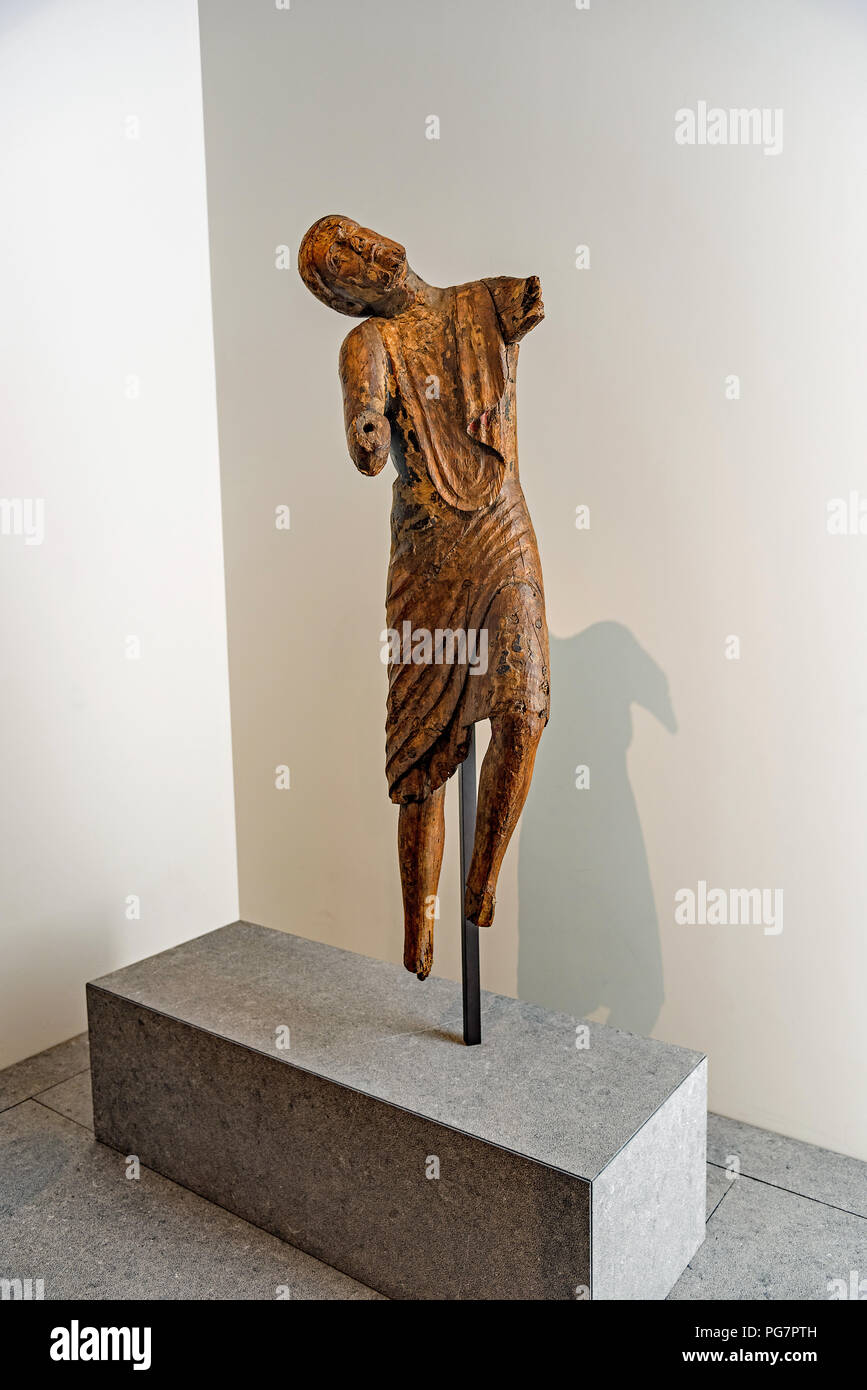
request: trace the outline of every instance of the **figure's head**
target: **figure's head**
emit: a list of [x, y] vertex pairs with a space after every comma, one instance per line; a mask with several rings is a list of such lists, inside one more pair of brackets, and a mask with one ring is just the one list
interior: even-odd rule
[[372, 314], [391, 315], [407, 307], [413, 297], [406, 284], [408, 268], [405, 249], [397, 243], [385, 238], [341, 215], [329, 215], [319, 219], [306, 233], [299, 248], [298, 263], [299, 271], [309, 290], [326, 305], [348, 315], [363, 316]]

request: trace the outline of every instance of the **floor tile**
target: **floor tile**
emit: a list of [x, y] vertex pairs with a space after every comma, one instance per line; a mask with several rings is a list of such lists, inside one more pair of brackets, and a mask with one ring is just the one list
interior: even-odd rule
[[710, 1114], [708, 1118], [708, 1161], [723, 1166], [731, 1154], [738, 1157], [742, 1174], [867, 1217], [867, 1163], [728, 1118]]
[[87, 1068], [89, 1064], [88, 1039], [84, 1033], [43, 1052], [14, 1064], [0, 1072], [0, 1111], [34, 1095]]
[[730, 1186], [730, 1181], [725, 1170], [713, 1165], [707, 1164], [707, 1217], [708, 1221], [729, 1190]]
[[45, 1299], [276, 1299], [278, 1288], [288, 1289], [290, 1298], [305, 1300], [366, 1300], [380, 1297], [366, 1287], [146, 1169], [136, 1181], [125, 1177], [125, 1157], [97, 1143], [81, 1126], [30, 1099], [0, 1116], [0, 1277], [43, 1279]]
[[668, 1297], [673, 1300], [830, 1300], [832, 1281], [842, 1280], [850, 1287], [853, 1270], [863, 1279], [867, 1274], [867, 1219], [742, 1176], [735, 1181], [707, 1224], [706, 1239]]
[[93, 1113], [90, 1071], [86, 1070], [44, 1091], [39, 1091], [33, 1099], [74, 1121], [88, 1129], [93, 1130]]

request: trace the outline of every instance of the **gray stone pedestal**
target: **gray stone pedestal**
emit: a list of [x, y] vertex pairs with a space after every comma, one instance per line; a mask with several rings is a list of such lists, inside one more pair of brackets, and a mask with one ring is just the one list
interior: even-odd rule
[[483, 995], [481, 1047], [462, 1046], [460, 986], [437, 978], [421, 983], [398, 967], [256, 925], [235, 923], [87, 985], [96, 1138], [393, 1298], [492, 1299], [663, 1299], [703, 1240], [705, 1204], [706, 1061], [695, 1052], [590, 1023], [584, 1041], [573, 1019], [500, 996]]

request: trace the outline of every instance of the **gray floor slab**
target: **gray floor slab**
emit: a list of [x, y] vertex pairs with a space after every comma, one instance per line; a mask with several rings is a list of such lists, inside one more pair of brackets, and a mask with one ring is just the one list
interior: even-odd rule
[[80, 1072], [89, 1066], [88, 1034], [84, 1033], [0, 1071], [0, 1112]]
[[867, 1217], [867, 1163], [734, 1120], [711, 1113], [708, 1118], [708, 1162], [725, 1165], [731, 1155], [738, 1158], [742, 1174]]
[[89, 1130], [93, 1131], [93, 1112], [90, 1071], [86, 1070], [44, 1091], [40, 1091], [33, 1098], [42, 1104], [75, 1121]]
[[707, 1164], [707, 1219], [709, 1220], [729, 1190], [731, 1181], [724, 1170], [712, 1164]]
[[30, 1099], [0, 1115], [0, 1278], [43, 1279], [45, 1298], [251, 1300], [288, 1298], [306, 1300], [365, 1300], [379, 1298], [373, 1291], [145, 1168], [137, 1181], [127, 1178], [124, 1157], [97, 1143], [80, 1125]]
[[854, 1271], [859, 1279], [867, 1275], [867, 1219], [748, 1178], [742, 1177], [735, 1180], [707, 1223], [705, 1241], [669, 1295], [671, 1300], [829, 1300], [839, 1280], [850, 1288]]

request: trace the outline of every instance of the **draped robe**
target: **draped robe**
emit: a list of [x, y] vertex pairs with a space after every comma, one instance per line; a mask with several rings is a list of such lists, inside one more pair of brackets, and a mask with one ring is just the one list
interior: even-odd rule
[[423, 303], [391, 318], [370, 318], [352, 332], [377, 333], [387, 357], [387, 414], [391, 422], [394, 481], [386, 607], [387, 628], [394, 632], [474, 631], [478, 652], [487, 633], [487, 670], [466, 662], [393, 660], [389, 663], [386, 732], [386, 772], [391, 800], [402, 803], [423, 799], [445, 782], [467, 755], [470, 728], [475, 722], [509, 712], [533, 711], [547, 722], [549, 706], [549, 660], [542, 577], [537, 544], [518, 476], [515, 387], [519, 339], [543, 316], [538, 280], [501, 277], [451, 288], [436, 311]]

